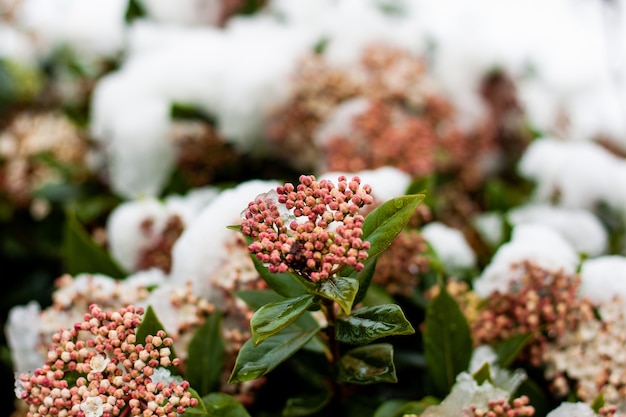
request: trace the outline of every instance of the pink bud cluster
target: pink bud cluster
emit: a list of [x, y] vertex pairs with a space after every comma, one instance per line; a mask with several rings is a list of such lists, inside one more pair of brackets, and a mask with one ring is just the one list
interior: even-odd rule
[[188, 382], [172, 376], [166, 368], [179, 365], [179, 358], [171, 359], [173, 341], [162, 331], [147, 336], [144, 344], [136, 341], [136, 330], [141, 322], [142, 309], [129, 306], [114, 312], [105, 312], [93, 303], [83, 321], [76, 323], [71, 330], [63, 329], [54, 334], [45, 364], [30, 374], [24, 373], [16, 380], [16, 393], [28, 406], [28, 417], [52, 416], [103, 417], [121, 416], [163, 416], [174, 417], [185, 412], [185, 408], [197, 406], [197, 399], [191, 397]]
[[534, 407], [529, 405], [529, 399], [526, 395], [521, 397], [516, 398], [510, 403], [504, 399], [496, 400], [489, 400], [486, 409], [479, 408], [471, 405], [464, 415], [474, 417], [530, 417], [534, 415], [535, 411]]
[[301, 175], [299, 179], [300, 183], [297, 187], [290, 183], [277, 187], [275, 195], [272, 191], [260, 196], [250, 203], [243, 214], [242, 232], [254, 240], [248, 247], [249, 251], [268, 266], [270, 272], [277, 273], [294, 272], [314, 282], [328, 278], [347, 265], [361, 271], [370, 243], [362, 240], [364, 217], [358, 211], [363, 207], [373, 203], [370, 185], [361, 185], [360, 177], [355, 177], [348, 181], [345, 176], [339, 176], [337, 187], [331, 181], [323, 179], [318, 182], [313, 175]]

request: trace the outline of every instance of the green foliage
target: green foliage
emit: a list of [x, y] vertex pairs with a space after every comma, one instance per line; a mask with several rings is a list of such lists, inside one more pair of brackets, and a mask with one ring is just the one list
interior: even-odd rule
[[345, 314], [350, 314], [354, 300], [358, 290], [359, 284], [356, 279], [344, 277], [334, 277], [320, 282], [314, 293], [326, 299], [337, 302], [337, 303]]
[[398, 335], [404, 335], [413, 334], [415, 331], [406, 318], [400, 307], [395, 304], [388, 304], [362, 308], [354, 311], [350, 315], [343, 317], [339, 317], [336, 323], [337, 335], [337, 340], [344, 343], [353, 344], [366, 344], [383, 337]]
[[161, 330], [165, 331], [163, 324], [161, 323], [153, 309], [152, 306], [148, 306], [144, 314], [141, 322], [139, 326], [136, 331], [135, 335], [138, 343], [145, 344], [145, 340], [148, 335], [154, 335]]
[[472, 376], [479, 386], [485, 382], [489, 382], [487, 383], [493, 384], [491, 373], [491, 367], [489, 362], [485, 362], [479, 369], [472, 374]]
[[296, 325], [293, 325], [266, 339], [262, 344], [255, 346], [251, 339], [246, 342], [240, 351], [233, 370], [229, 379], [229, 383], [242, 382], [256, 379], [268, 373], [291, 356], [308, 342], [311, 338], [317, 334], [319, 327], [308, 329], [304, 329]]
[[498, 365], [504, 368], [508, 368], [513, 363], [520, 353], [528, 344], [533, 339], [533, 335], [529, 333], [525, 333], [523, 334], [515, 335], [501, 342], [494, 347], [495, 352], [498, 358]]
[[424, 324], [425, 328], [423, 333], [424, 345], [424, 350], [429, 376], [438, 395], [446, 395], [454, 384], [456, 376], [461, 372], [467, 369], [470, 361], [473, 348], [469, 325], [458, 305], [442, 285], [439, 293], [428, 305]]
[[124, 272], [109, 255], [105, 249], [96, 244], [78, 220], [73, 212], [68, 210], [63, 239], [62, 254], [64, 269], [68, 274], [75, 275], [82, 273], [97, 273], [109, 276], [113, 278], [122, 278], [126, 276]]
[[409, 415], [413, 414], [420, 415], [430, 406], [439, 404], [439, 401], [433, 397], [426, 397], [419, 401], [391, 400], [384, 402], [375, 412], [373, 417], [402, 417], [408, 414]]
[[415, 194], [395, 198], [387, 201], [368, 214], [363, 225], [363, 240], [370, 241], [370, 249], [367, 251], [370, 257], [376, 256], [384, 251], [407, 224], [417, 207], [425, 196], [421, 194]]
[[224, 360], [224, 342], [222, 336], [222, 318], [220, 312], [215, 312], [208, 317], [203, 325], [196, 330], [192, 339], [189, 344], [185, 378], [198, 391], [200, 395], [205, 395], [219, 389], [221, 376]]
[[369, 384], [383, 382], [388, 382], [393, 383], [397, 382], [395, 366], [393, 360], [393, 348], [392, 344], [383, 343], [361, 346], [353, 349], [344, 354], [340, 359], [338, 365], [338, 372], [337, 379], [342, 382], [356, 384]]
[[242, 404], [233, 397], [227, 394], [219, 392], [214, 392], [205, 396], [200, 399], [198, 407], [192, 408], [188, 408], [183, 415], [189, 417], [196, 416], [219, 417], [250, 417], [250, 415]]
[[253, 316], [250, 323], [252, 334], [253, 343], [256, 346], [271, 336], [279, 332], [296, 321], [314, 302], [314, 295], [306, 294], [301, 296], [268, 303], [257, 310]]

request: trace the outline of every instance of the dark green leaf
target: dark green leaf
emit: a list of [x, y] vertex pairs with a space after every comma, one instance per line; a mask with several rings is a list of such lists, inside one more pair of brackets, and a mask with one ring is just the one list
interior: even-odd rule
[[337, 339], [341, 342], [352, 344], [366, 344], [383, 337], [395, 335], [404, 335], [416, 333], [414, 329], [406, 318], [400, 307], [395, 304], [387, 304], [362, 308], [354, 311], [349, 316], [339, 317], [336, 323]]
[[156, 315], [152, 306], [148, 306], [146, 310], [143, 315], [143, 318], [139, 326], [136, 331], [136, 337], [137, 343], [145, 344], [145, 340], [148, 335], [156, 335], [158, 331], [162, 330], [165, 331], [165, 328]]
[[83, 227], [72, 212], [68, 210], [64, 233], [63, 250], [63, 255], [64, 269], [68, 274], [75, 275], [82, 273], [97, 273], [106, 275], [115, 278], [123, 278], [126, 274], [110, 257], [104, 249], [96, 244]]
[[382, 343], [357, 347], [349, 351], [342, 356], [338, 363], [338, 373], [337, 377], [340, 382], [359, 384], [368, 384], [384, 382], [397, 382], [394, 363], [393, 362], [393, 346], [390, 344]]
[[468, 323], [456, 302], [448, 293], [442, 284], [439, 294], [429, 303], [426, 313], [424, 337], [424, 351], [429, 375], [438, 394], [443, 396], [448, 394], [455, 381], [457, 374], [467, 369], [470, 361], [473, 348], [471, 335]]
[[271, 336], [279, 332], [295, 322], [313, 303], [315, 296], [310, 294], [306, 294], [298, 297], [280, 300], [265, 305], [259, 308], [254, 314], [250, 322], [252, 333], [253, 344], [258, 345]]
[[261, 307], [267, 304], [281, 300], [285, 299], [284, 297], [278, 294], [272, 290], [239, 290], [232, 293], [245, 302], [248, 307], [255, 311]]
[[414, 194], [412, 195], [402, 196], [387, 201], [366, 216], [363, 228], [363, 240], [369, 241], [371, 246], [368, 252], [370, 257], [376, 256], [384, 251], [407, 224], [419, 204], [425, 196], [421, 194]]
[[225, 393], [215, 392], [203, 397], [202, 399], [207, 411], [207, 415], [211, 417], [250, 417], [250, 415], [242, 404], [238, 402], [235, 398]]
[[[270, 287], [279, 294], [287, 298], [297, 297], [298, 296], [309, 293], [316, 286], [302, 277], [292, 273], [271, 273], [255, 255], [249, 254], [257, 271]], [[248, 236], [244, 236], [248, 245], [252, 243], [252, 239]]]
[[421, 415], [428, 406], [439, 404], [439, 401], [433, 397], [426, 397], [419, 401], [390, 400], [383, 403], [375, 412], [374, 417], [402, 417], [408, 415]]
[[481, 368], [474, 372], [472, 375], [474, 379], [477, 383], [478, 385], [482, 385], [484, 382], [488, 382], [493, 385], [493, 381], [491, 375], [491, 368], [489, 362], [485, 362], [481, 367]]
[[503, 368], [508, 368], [513, 363], [520, 353], [534, 337], [529, 333], [516, 335], [504, 340], [494, 347], [495, 352], [498, 358], [498, 364]]
[[282, 413], [282, 417], [296, 417], [307, 416], [322, 410], [330, 401], [332, 397], [330, 390], [323, 390], [325, 391], [313, 392], [314, 393], [309, 392], [305, 396], [289, 398], [287, 401]]
[[291, 356], [309, 341], [319, 330], [319, 326], [312, 329], [303, 329], [294, 325], [271, 337], [264, 341], [264, 343], [255, 347], [251, 339], [246, 342], [240, 351], [228, 383], [242, 382], [256, 379], [266, 374]]
[[188, 351], [188, 359], [186, 365], [186, 380], [198, 391], [200, 395], [205, 395], [219, 389], [221, 375], [224, 359], [224, 343], [222, 336], [221, 313], [217, 311], [207, 317], [205, 322], [195, 333], [189, 344]]
[[529, 402], [535, 409], [535, 416], [546, 416], [550, 409], [546, 395], [540, 386], [536, 382], [529, 378], [522, 382], [511, 398], [517, 398], [523, 395], [529, 396]]
[[369, 288], [365, 296], [362, 301], [362, 305], [366, 306], [370, 306], [386, 304], [390, 304], [395, 302], [394, 298], [390, 294], [385, 288], [380, 285], [374, 284], [369, 286]]
[[350, 314], [355, 297], [358, 291], [359, 284], [357, 280], [353, 278], [341, 277], [335, 277], [320, 282], [314, 293], [319, 295], [324, 298], [337, 302], [345, 314]]
[[349, 276], [355, 278], [359, 283], [359, 288], [354, 300], [353, 305], [354, 306], [362, 301], [365, 297], [367, 293], [369, 288], [375, 271], [378, 258], [379, 255], [369, 256], [367, 260], [364, 262], [364, 266], [362, 270], [358, 272], [354, 271], [354, 273]]

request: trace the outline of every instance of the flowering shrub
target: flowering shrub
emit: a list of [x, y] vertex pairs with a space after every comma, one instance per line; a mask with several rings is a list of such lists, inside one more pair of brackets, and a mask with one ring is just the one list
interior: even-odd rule
[[462, 416], [611, 417], [626, 416], [626, 192], [625, 43], [624, 1], [528, 0], [437, 1], [419, 0], [0, 0], [0, 308], [4, 333], [0, 337], [0, 374], [3, 411], [12, 417], [63, 416], [354, 417], [457, 417]]

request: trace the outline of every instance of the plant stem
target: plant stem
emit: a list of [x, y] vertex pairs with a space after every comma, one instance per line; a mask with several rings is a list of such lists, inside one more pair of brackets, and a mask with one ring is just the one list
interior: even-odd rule
[[328, 326], [327, 336], [328, 338], [328, 343], [331, 353], [331, 366], [335, 367], [334, 366], [339, 358], [340, 355], [339, 344], [336, 338], [335, 320], [336, 321], [335, 305], [334, 301], [325, 299], [322, 303]]

